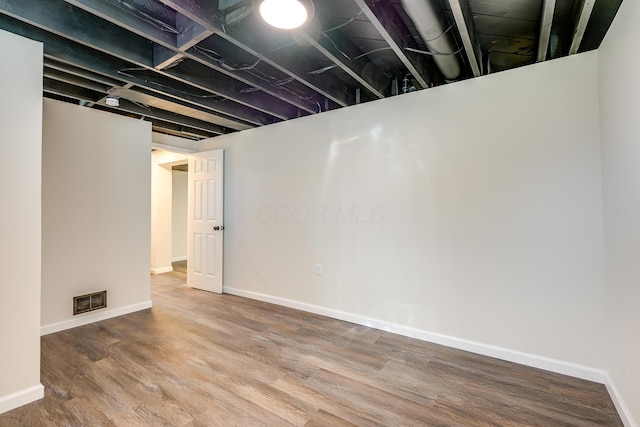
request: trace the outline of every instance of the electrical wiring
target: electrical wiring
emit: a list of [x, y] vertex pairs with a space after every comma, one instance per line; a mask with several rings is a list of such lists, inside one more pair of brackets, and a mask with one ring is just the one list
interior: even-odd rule
[[137, 106], [144, 109], [149, 110], [151, 109], [150, 106], [143, 103], [137, 102], [138, 101], [128, 100]]
[[337, 67], [338, 66], [334, 64], [334, 65], [327, 66], [319, 69], [307, 72], [307, 74], [314, 75], [322, 74], [323, 73]]
[[211, 49], [204, 48], [196, 44], [196, 45], [193, 46], [194, 49], [198, 51], [210, 53], [215, 55], [219, 57], [219, 58], [216, 59], [222, 59], [222, 56], [217, 52]]
[[[383, 48], [378, 48], [361, 54], [353, 58], [352, 60], [357, 60], [374, 53], [382, 51], [390, 50], [393, 48], [389, 47], [381, 47]], [[336, 66], [338, 65], [334, 64], [319, 69], [308, 72], [307, 74], [316, 75], [321, 74], [332, 69], [338, 67]]]
[[351, 18], [346, 22], [337, 26], [333, 27], [323, 31], [325, 33], [329, 32], [334, 31], [348, 25], [357, 19], [357, 18], [365, 11], [361, 10], [360, 11], [358, 14]]
[[268, 83], [272, 83], [275, 79], [274, 77], [267, 74], [261, 71], [260, 69], [256, 68], [252, 68], [252, 69], [245, 71], [249, 74], [263, 81]]
[[284, 44], [272, 49], [267, 50], [267, 52], [272, 53], [282, 49], [296, 44], [296, 42], [295, 41], [291, 41], [291, 42]]
[[335, 43], [328, 35], [323, 32], [323, 36], [329, 40], [336, 49], [341, 54], [347, 59], [351, 62], [351, 58], [339, 48], [338, 47]]
[[126, 68], [124, 69], [116, 70], [116, 73], [131, 78], [136, 78], [134, 75], [128, 74], [125, 72], [132, 71], [147, 71], [147, 69], [145, 68]]
[[[322, 34], [330, 40], [330, 41], [339, 52], [349, 60], [352, 61], [347, 55], [338, 48], [334, 42], [326, 33], [334, 31], [344, 27], [353, 22], [363, 13], [363, 9], [357, 14], [346, 21], [346, 22], [334, 27], [330, 28], [326, 30], [322, 31]], [[269, 53], [275, 52], [282, 49], [296, 44], [295, 40], [290, 42], [268, 50]]]
[[286, 91], [299, 98], [303, 100], [308, 101], [312, 99], [316, 94], [308, 95], [305, 93], [288, 88], [286, 85], [295, 81], [297, 79], [294, 77], [284, 79], [280, 80], [274, 83], [274, 86]]
[[290, 78], [283, 79], [276, 82], [275, 84], [278, 85], [285, 85], [289, 83], [290, 83], [296, 79], [294, 77], [290, 77]]
[[183, 57], [176, 60], [164, 68], [164, 70], [167, 70], [177, 66], [178, 65], [183, 62], [185, 58]]
[[[217, 63], [222, 67], [230, 71], [244, 71], [258, 79], [285, 91], [296, 97], [306, 101], [311, 100], [316, 94], [310, 95], [296, 91], [286, 87], [285, 85], [292, 82], [297, 79], [293, 77], [277, 81], [274, 77], [266, 74], [256, 67], [263, 60], [259, 58], [252, 64], [244, 66], [237, 66], [234, 64], [230, 64], [216, 51], [195, 45], [193, 48], [202, 55]], [[201, 98], [219, 98], [214, 102], [220, 102], [228, 100], [214, 95], [210, 96], [206, 95], [198, 95], [178, 90], [160, 83], [145, 80], [145, 82], [156, 85], [160, 87], [171, 89], [190, 96]], [[131, 71], [148, 71], [144, 68], [129, 68], [118, 70], [117, 73], [132, 78], [137, 78], [127, 72]], [[255, 92], [263, 90], [257, 86], [252, 88], [245, 88], [238, 91], [243, 94]]]
[[383, 48], [378, 48], [362, 54], [357, 56], [352, 59], [355, 60], [356, 60], [374, 53], [382, 51], [390, 50], [393, 48], [389, 47], [381, 47]]
[[308, 101], [312, 100], [315, 96], [315, 94], [308, 96], [306, 94], [302, 95], [294, 90], [293, 90], [289, 88], [285, 86], [287, 85], [283, 85], [281, 86], [277, 86], [281, 89], [297, 97], [302, 100], [307, 101]]
[[454, 28], [456, 24], [454, 23], [447, 28], [447, 29], [437, 36], [431, 39], [425, 40], [423, 41], [427, 42], [431, 42], [437, 40], [446, 34], [453, 28]]
[[[264, 73], [255, 67], [263, 60], [259, 57], [254, 64], [241, 67], [234, 66], [227, 63], [222, 56], [221, 56], [216, 52], [212, 50], [200, 47], [196, 45], [194, 49], [198, 51], [205, 56], [217, 62], [222, 66], [232, 71], [245, 71], [256, 78], [274, 86], [284, 90], [301, 99], [308, 100], [312, 97], [305, 94], [300, 94], [290, 89], [283, 87], [286, 84], [296, 79], [292, 78], [279, 81], [275, 81], [275, 78]], [[249, 93], [261, 90], [260, 88], [256, 88], [253, 90], [249, 88], [241, 89], [239, 93]], [[218, 58], [212, 57], [209, 53], [219, 56]]]
[[[254, 70], [259, 72], [259, 70], [255, 68], [263, 59], [259, 58], [251, 65], [242, 66], [238, 66], [234, 64], [229, 64], [221, 55], [214, 51], [210, 49], [203, 48], [197, 45], [192, 47], [198, 52], [217, 63], [222, 67], [230, 71], [247, 71]], [[256, 74], [250, 73], [253, 75], [264, 80], [260, 77], [255, 75]], [[209, 54], [211, 54], [218, 56], [216, 57]]]
[[237, 68], [237, 71], [245, 71], [254, 69], [262, 60], [261, 58], [258, 58], [256, 62], [252, 65], [250, 65], [242, 67]]

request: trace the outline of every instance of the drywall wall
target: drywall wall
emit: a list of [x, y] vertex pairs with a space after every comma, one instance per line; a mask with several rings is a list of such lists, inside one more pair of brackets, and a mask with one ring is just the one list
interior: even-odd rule
[[[151, 127], [150, 123], [51, 100], [45, 100], [43, 123], [43, 170], [42, 211], [43, 215], [42, 252], [42, 317], [43, 333], [48, 333], [151, 306], [149, 269], [150, 249], [150, 179]], [[72, 297], [102, 290], [108, 291], [108, 308], [90, 313], [72, 316]]]
[[188, 158], [188, 154], [157, 150], [152, 153], [151, 158], [151, 274], [160, 274], [172, 271], [172, 185], [173, 181], [172, 166], [178, 164], [184, 164]]
[[626, 415], [629, 425], [637, 425], [640, 421], [640, 370], [638, 366], [640, 355], [640, 270], [637, 257], [640, 252], [640, 198], [638, 194], [640, 187], [640, 121], [638, 115], [640, 108], [640, 58], [630, 53], [640, 36], [640, 2], [624, 1], [599, 51], [599, 78], [603, 168], [603, 180], [605, 231], [606, 281], [606, 369], [610, 377], [612, 391], [617, 397], [620, 412]]
[[152, 147], [155, 149], [177, 153], [192, 153], [197, 151], [197, 141], [176, 136], [152, 132]]
[[43, 397], [44, 392], [40, 380], [40, 293], [41, 271], [41, 212], [42, 88], [43, 49], [41, 44], [0, 30], [0, 58], [11, 58], [11, 65], [0, 68], [0, 142], [0, 168], [3, 178], [0, 182], [0, 268], [2, 272], [0, 283], [0, 412], [1, 413]]
[[184, 171], [173, 171], [172, 176], [172, 230], [171, 234], [172, 244], [172, 261], [187, 260], [187, 236], [188, 186], [188, 173]]
[[303, 308], [370, 325], [597, 380], [603, 380], [603, 278], [601, 174], [597, 87], [597, 55], [592, 52], [274, 125], [201, 141], [200, 150], [225, 148], [225, 291]]

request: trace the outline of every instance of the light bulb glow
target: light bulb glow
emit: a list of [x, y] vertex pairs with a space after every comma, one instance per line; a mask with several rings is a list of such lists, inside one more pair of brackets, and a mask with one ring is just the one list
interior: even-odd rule
[[309, 13], [303, 4], [297, 0], [264, 0], [260, 5], [260, 13], [263, 19], [269, 24], [277, 28], [284, 29], [294, 29], [300, 27], [307, 21]]

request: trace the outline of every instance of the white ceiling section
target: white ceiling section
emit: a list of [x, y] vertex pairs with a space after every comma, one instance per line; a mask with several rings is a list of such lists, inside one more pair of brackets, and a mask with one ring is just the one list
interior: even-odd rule
[[[44, 43], [45, 55], [44, 93], [47, 97], [151, 121], [154, 131], [197, 140], [230, 133], [442, 85], [597, 48], [623, 0], [316, 0], [313, 21], [299, 31], [284, 31], [268, 27], [256, 14], [251, 0], [0, 0], [0, 28]], [[119, 106], [106, 106], [107, 96], [119, 97]]]

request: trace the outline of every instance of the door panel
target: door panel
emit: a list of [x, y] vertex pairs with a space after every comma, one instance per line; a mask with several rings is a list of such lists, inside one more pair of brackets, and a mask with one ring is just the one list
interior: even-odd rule
[[223, 281], [222, 271], [223, 259], [223, 170], [224, 150], [214, 150], [209, 152], [196, 153], [190, 156], [189, 179], [189, 213], [188, 274], [187, 278], [189, 286], [213, 292], [222, 293]]

